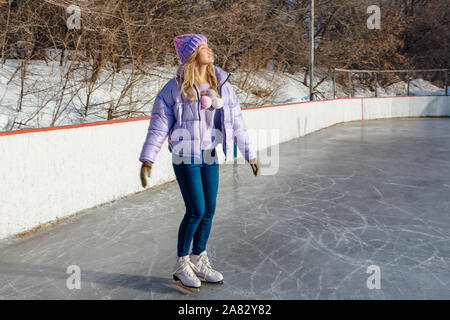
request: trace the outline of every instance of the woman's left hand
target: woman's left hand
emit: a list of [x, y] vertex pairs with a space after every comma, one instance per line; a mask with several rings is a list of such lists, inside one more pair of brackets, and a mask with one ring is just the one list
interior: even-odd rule
[[253, 173], [256, 177], [258, 175], [259, 169], [259, 161], [255, 158], [250, 160], [250, 164], [253, 171]]

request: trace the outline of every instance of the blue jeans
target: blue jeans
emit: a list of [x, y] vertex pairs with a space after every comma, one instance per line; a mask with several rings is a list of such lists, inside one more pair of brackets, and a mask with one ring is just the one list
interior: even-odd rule
[[[207, 150], [202, 150], [202, 158], [186, 157], [189, 161], [181, 160], [179, 156], [173, 154], [173, 159], [172, 164], [182, 195], [186, 207], [186, 211], [179, 227], [178, 235], [177, 254], [179, 257], [188, 255], [191, 243], [193, 239], [192, 253], [197, 255], [206, 249], [206, 245], [209, 236], [216, 207], [216, 200], [218, 192], [219, 176], [219, 166], [216, 152], [214, 148]], [[174, 161], [175, 157], [178, 160]]]

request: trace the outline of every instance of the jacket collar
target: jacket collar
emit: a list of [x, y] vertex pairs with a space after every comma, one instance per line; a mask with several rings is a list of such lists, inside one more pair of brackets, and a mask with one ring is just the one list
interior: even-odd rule
[[[222, 69], [216, 65], [213, 65], [215, 70], [215, 72], [218, 82], [218, 87], [220, 87], [226, 82], [230, 75], [230, 73]], [[181, 63], [177, 69], [176, 75], [178, 76], [176, 77], [181, 79], [183, 77], [182, 66], [183, 66]]]

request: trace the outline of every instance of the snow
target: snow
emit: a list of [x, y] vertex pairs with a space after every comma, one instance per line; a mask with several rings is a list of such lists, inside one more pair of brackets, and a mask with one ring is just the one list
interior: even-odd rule
[[[71, 65], [75, 70], [66, 83], [65, 75], [71, 60], [61, 68], [58, 60], [50, 61], [33, 61], [28, 64], [21, 112], [18, 112], [21, 83], [20, 60], [8, 59], [4, 64], [0, 64], [0, 131], [8, 131], [15, 122], [13, 130], [43, 127], [58, 126], [107, 120], [110, 104], [116, 105], [117, 119], [142, 117], [150, 115], [154, 99], [163, 85], [175, 75], [178, 66], [169, 66], [149, 65], [149, 75], [142, 76], [133, 76], [131, 68], [128, 64], [120, 73], [115, 73], [112, 68], [108, 67], [102, 69], [98, 80], [90, 90], [84, 79], [90, 77], [92, 70], [78, 64]], [[303, 84], [304, 72], [277, 75], [274, 70], [274, 63], [270, 60], [265, 70], [247, 75], [242, 71], [232, 71], [231, 82], [235, 84], [241, 83], [242, 88], [234, 87], [242, 107], [251, 106], [271, 105], [309, 101], [309, 87]], [[434, 86], [429, 82], [419, 78], [410, 81], [410, 95], [445, 94], [445, 89]], [[378, 96], [406, 95], [406, 82], [398, 82], [384, 89], [378, 88]], [[325, 99], [333, 99], [333, 79], [327, 79], [317, 87]], [[355, 82], [354, 97], [375, 96], [373, 92]], [[139, 79], [133, 89], [123, 94], [123, 89], [137, 77]], [[324, 71], [316, 67], [314, 84], [322, 79]], [[337, 85], [337, 97], [348, 97], [342, 87]], [[84, 116], [86, 102], [89, 95], [89, 108], [87, 116]], [[57, 59], [59, 52], [49, 52], [49, 56]], [[64, 97], [61, 103], [62, 89], [64, 88]]]

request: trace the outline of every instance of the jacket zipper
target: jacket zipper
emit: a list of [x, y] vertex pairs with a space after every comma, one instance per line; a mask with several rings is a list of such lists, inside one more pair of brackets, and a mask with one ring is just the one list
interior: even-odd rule
[[[223, 106], [221, 109], [221, 121], [223, 126], [224, 132], [225, 130], [224, 115]], [[227, 78], [225, 80], [221, 85], [219, 91], [221, 98], [223, 98], [222, 95], [222, 88], [223, 86], [227, 81], [230, 76], [230, 74], [228, 74]], [[226, 142], [226, 138], [225, 140], [224, 138], [222, 143], [225, 145], [225, 150], [227, 150]], [[226, 151], [225, 153], [225, 162], [226, 160]]]
[[202, 143], [201, 129], [201, 125], [200, 108], [201, 100], [200, 102], [199, 90], [198, 92], [197, 87], [194, 83], [197, 94], [198, 100], [197, 108], [199, 119], [199, 131], [200, 141], [199, 145], [200, 153], [200, 159], [202, 156], [202, 151], [201, 147]]
[[[197, 88], [196, 84], [194, 84], [196, 91], [198, 99], [197, 109], [199, 118], [199, 126], [200, 146], [200, 156], [202, 156], [202, 151], [201, 147], [202, 143], [201, 129], [201, 125], [200, 106], [201, 102], [200, 99], [199, 92]], [[230, 76], [230, 73], [225, 80], [220, 86], [219, 93], [220, 91], [220, 95], [222, 98], [222, 88]], [[222, 114], [221, 121], [222, 119], [223, 128], [225, 129], [224, 119], [223, 115], [224, 117], [223, 106], [221, 109]], [[225, 143], [225, 148], [226, 146], [226, 141], [222, 142]]]

